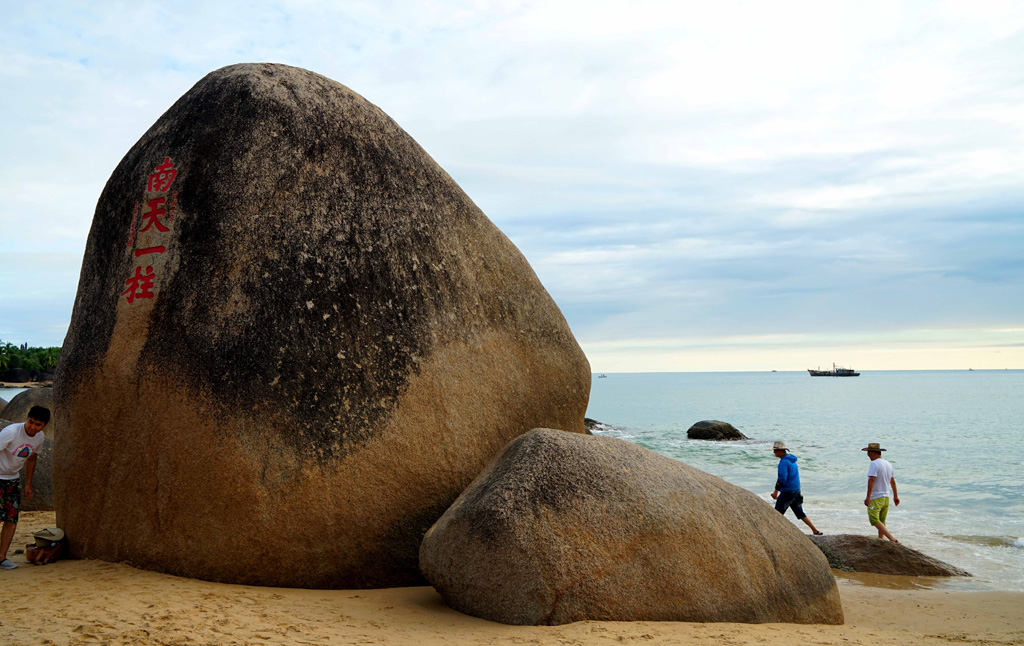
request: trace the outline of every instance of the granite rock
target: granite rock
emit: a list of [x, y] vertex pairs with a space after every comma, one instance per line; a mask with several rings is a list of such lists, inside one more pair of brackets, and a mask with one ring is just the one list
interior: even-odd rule
[[55, 450], [57, 518], [73, 556], [120, 561], [178, 575], [241, 584], [330, 588], [388, 587], [422, 583], [416, 559], [422, 535], [496, 453], [511, 439], [539, 425], [582, 433], [590, 381], [589, 365], [560, 312], [523, 256], [423, 149], [381, 110], [342, 84], [303, 69], [274, 64], [240, 64], [211, 72], [168, 109], [118, 164], [99, 199], [89, 236], [73, 316], [56, 375], [57, 412], [62, 434]]
[[633, 444], [611, 437], [577, 435], [549, 429], [537, 429], [512, 441], [426, 534], [420, 550], [420, 568], [450, 606], [467, 614], [508, 624], [553, 625], [585, 620], [640, 621], [843, 623], [843, 614], [837, 586], [826, 559], [794, 525], [752, 493], [689, 466]]

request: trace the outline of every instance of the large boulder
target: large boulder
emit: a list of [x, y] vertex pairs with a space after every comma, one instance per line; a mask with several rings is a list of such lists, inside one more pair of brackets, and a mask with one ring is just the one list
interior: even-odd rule
[[420, 550], [420, 568], [450, 606], [470, 615], [509, 624], [552, 625], [584, 620], [634, 621], [639, 620], [824, 623], [841, 624], [843, 617], [838, 590], [826, 559], [796, 527], [753, 494], [687, 465], [616, 438], [571, 434], [549, 429], [537, 429], [511, 442], [427, 533]]
[[959, 576], [973, 576], [966, 571], [900, 544], [870, 536], [846, 534], [839, 535], [811, 536], [812, 540], [824, 554], [833, 568], [848, 571], [893, 575], [934, 576], [938, 577]]
[[115, 560], [179, 575], [234, 583], [310, 587], [377, 587], [421, 584], [416, 561], [422, 535], [496, 453], [515, 436], [541, 425], [582, 433], [590, 380], [589, 366], [559, 310], [522, 255], [421, 147], [383, 112], [351, 90], [321, 75], [284, 65], [244, 64], [219, 69], [198, 82], [159, 119], [120, 162], [100, 196], [85, 254], [78, 292], [55, 380], [61, 436], [55, 452], [57, 521], [69, 537], [72, 556]]
[[[43, 430], [45, 442], [39, 447], [36, 465], [33, 475], [33, 496], [31, 500], [23, 496], [20, 507], [21, 511], [47, 511], [54, 510], [53, 482], [53, 449], [60, 425], [56, 420], [53, 392], [51, 388], [32, 388], [17, 394], [2, 410], [3, 417], [13, 423], [25, 422], [32, 407], [37, 405], [51, 410], [51, 419]], [[23, 487], [25, 483], [25, 472], [23, 468], [20, 479]]]
[[748, 439], [745, 435], [729, 423], [716, 420], [704, 420], [694, 424], [688, 429], [687, 434], [688, 439], [708, 440], [719, 441], [726, 441]]

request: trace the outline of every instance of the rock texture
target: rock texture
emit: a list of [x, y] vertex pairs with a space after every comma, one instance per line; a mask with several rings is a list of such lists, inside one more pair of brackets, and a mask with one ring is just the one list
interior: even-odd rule
[[715, 420], [704, 420], [694, 424], [687, 430], [687, 438], [692, 439], [722, 441], [749, 439], [729, 423]]
[[903, 545], [871, 536], [843, 534], [839, 535], [811, 536], [813, 541], [825, 555], [831, 567], [841, 570], [882, 574], [925, 576], [973, 576], [968, 572]]
[[838, 590], [825, 558], [792, 523], [751, 493], [694, 468], [619, 439], [537, 429], [511, 442], [427, 533], [420, 550], [420, 568], [451, 607], [468, 614], [508, 624], [560, 624], [583, 620], [644, 620], [823, 623], [842, 624], [843, 616]]
[[374, 587], [421, 584], [416, 557], [423, 533], [509, 440], [541, 424], [582, 433], [590, 380], [589, 366], [558, 309], [522, 255], [438, 165], [387, 115], [348, 88], [312, 72], [282, 65], [244, 64], [219, 69], [201, 80], [153, 125], [117, 166], [100, 197], [88, 241], [73, 316], [57, 370], [56, 391], [61, 437], [55, 451], [57, 521], [69, 536], [71, 555], [120, 561], [179, 575], [234, 583], [311, 587]]
[[[51, 418], [44, 430], [44, 441], [38, 452], [38, 456], [33, 477], [33, 498], [30, 500], [23, 496], [20, 509], [24, 511], [54, 510], [53, 483], [53, 448], [58, 434], [59, 424], [56, 420], [53, 392], [51, 388], [32, 388], [17, 394], [2, 410], [3, 417], [13, 423], [26, 422], [29, 410], [34, 406], [43, 406], [51, 411]], [[25, 481], [25, 473], [23, 468], [20, 479], [23, 488]]]

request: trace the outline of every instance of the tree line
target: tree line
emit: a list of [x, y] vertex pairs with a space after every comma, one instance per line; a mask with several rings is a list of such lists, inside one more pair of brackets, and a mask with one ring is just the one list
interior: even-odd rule
[[0, 369], [4, 370], [11, 369], [19, 369], [34, 370], [52, 373], [55, 369], [60, 355], [61, 347], [30, 347], [26, 342], [20, 346], [0, 340]]

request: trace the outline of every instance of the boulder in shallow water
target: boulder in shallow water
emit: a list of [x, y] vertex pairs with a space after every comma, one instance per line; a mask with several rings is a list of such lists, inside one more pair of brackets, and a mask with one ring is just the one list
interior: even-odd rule
[[742, 440], [748, 438], [737, 429], [729, 423], [715, 420], [704, 420], [694, 424], [687, 430], [687, 438], [692, 439], [720, 441]]
[[153, 125], [118, 165], [100, 196], [87, 245], [73, 316], [55, 380], [59, 418], [57, 516], [74, 556], [119, 561], [184, 576], [243, 584], [347, 588], [422, 584], [416, 561], [422, 535], [500, 448], [520, 434], [542, 424], [582, 433], [590, 381], [590, 368], [562, 315], [520, 252], [413, 139], [379, 109], [343, 85], [306, 70], [274, 64], [243, 64], [216, 70], [196, 84]]
[[847, 571], [894, 575], [933, 576], [972, 576], [970, 573], [908, 547], [872, 536], [842, 534], [838, 535], [812, 536], [812, 540], [824, 554], [833, 568]]
[[[33, 474], [33, 496], [31, 500], [23, 495], [20, 507], [21, 511], [49, 511], [54, 509], [53, 484], [53, 448], [58, 434], [59, 426], [54, 409], [53, 389], [48, 388], [32, 388], [17, 394], [2, 410], [3, 417], [13, 423], [21, 423], [27, 420], [29, 410], [34, 406], [41, 406], [51, 411], [51, 419], [43, 430], [45, 440], [39, 448], [35, 470]], [[25, 472], [23, 468], [20, 477], [22, 488], [25, 482]]]
[[844, 619], [837, 586], [824, 555], [790, 522], [753, 494], [687, 465], [617, 438], [571, 434], [549, 429], [537, 429], [512, 441], [426, 534], [420, 552], [420, 568], [450, 606], [470, 615], [509, 624], [561, 624], [584, 620], [638, 621], [642, 620], [821, 623], [840, 624]]

